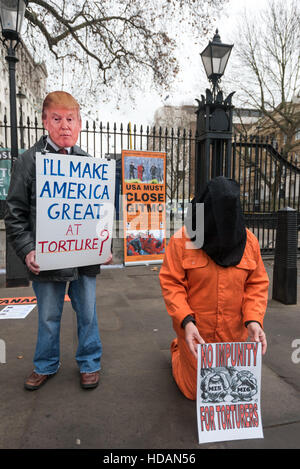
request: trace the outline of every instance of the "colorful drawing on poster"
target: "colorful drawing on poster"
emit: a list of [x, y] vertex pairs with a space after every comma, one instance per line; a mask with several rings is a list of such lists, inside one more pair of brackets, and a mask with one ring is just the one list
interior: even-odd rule
[[260, 399], [261, 377], [261, 343], [238, 342], [234, 343], [221, 343], [198, 345], [197, 395], [197, 415], [199, 443], [203, 443], [254, 438], [263, 438]]
[[134, 264], [157, 263], [162, 261], [165, 249], [166, 241], [165, 237], [166, 233], [165, 198], [165, 153], [127, 150], [122, 150], [123, 197], [124, 241], [124, 260], [125, 264]]

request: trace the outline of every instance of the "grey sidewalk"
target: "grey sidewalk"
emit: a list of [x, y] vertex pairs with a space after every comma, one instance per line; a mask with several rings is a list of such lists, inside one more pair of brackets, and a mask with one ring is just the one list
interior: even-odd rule
[[[300, 337], [299, 291], [297, 306], [285, 306], [270, 299], [264, 326], [268, 337], [268, 353], [263, 359], [262, 395], [262, 417], [264, 429], [264, 439], [248, 440], [201, 445], [197, 444], [196, 404], [184, 398], [177, 388], [171, 374], [169, 346], [174, 336], [170, 320], [165, 310], [158, 279], [159, 267], [141, 267], [105, 269], [97, 279], [97, 296], [98, 314], [103, 350], [101, 382], [97, 389], [88, 391], [80, 389], [78, 372], [74, 357], [76, 348], [76, 320], [69, 302], [65, 303], [61, 334], [61, 368], [58, 374], [38, 391], [30, 392], [23, 389], [24, 378], [31, 372], [36, 337], [37, 315], [36, 307], [25, 320], [0, 320], [0, 338], [6, 342], [6, 364], [0, 364], [0, 449], [23, 448], [140, 449], [265, 448], [300, 448], [300, 365], [292, 362], [292, 341]], [[33, 296], [31, 287], [12, 289], [0, 288], [0, 297]], [[272, 281], [272, 261], [265, 261], [266, 266]]]

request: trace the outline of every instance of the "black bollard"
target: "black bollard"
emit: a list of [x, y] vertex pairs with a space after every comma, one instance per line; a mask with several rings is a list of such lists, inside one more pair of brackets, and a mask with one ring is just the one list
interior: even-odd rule
[[28, 271], [25, 265], [17, 255], [15, 251], [8, 240], [6, 238], [6, 288], [25, 287], [29, 286], [30, 282], [28, 276]]
[[284, 304], [288, 305], [297, 304], [297, 239], [298, 235], [297, 224], [297, 211], [291, 208], [287, 207], [278, 211], [275, 256], [273, 272], [273, 293], [272, 298]]

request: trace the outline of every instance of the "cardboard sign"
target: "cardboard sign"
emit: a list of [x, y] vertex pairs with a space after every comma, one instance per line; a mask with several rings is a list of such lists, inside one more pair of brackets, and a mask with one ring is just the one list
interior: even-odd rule
[[159, 152], [136, 151], [130, 150], [122, 150], [123, 197], [124, 241], [124, 257], [125, 265], [135, 265], [162, 262], [165, 250], [166, 238], [165, 193], [165, 166], [166, 154]]
[[243, 342], [236, 342], [232, 343], [218, 343], [198, 345], [197, 393], [197, 416], [199, 443], [203, 443], [242, 439], [263, 438], [260, 399], [261, 377], [261, 343]]
[[36, 258], [41, 270], [48, 270], [99, 264], [104, 263], [110, 255], [114, 212], [115, 178], [115, 161], [74, 155], [36, 153], [36, 160], [37, 222], [36, 237]]

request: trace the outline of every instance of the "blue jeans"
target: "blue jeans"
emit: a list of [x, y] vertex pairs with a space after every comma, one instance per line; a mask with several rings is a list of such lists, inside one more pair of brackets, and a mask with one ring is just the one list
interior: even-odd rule
[[[66, 282], [39, 282], [33, 281], [32, 285], [37, 298], [38, 311], [39, 315], [38, 330], [38, 335], [34, 359], [35, 372], [41, 374], [53, 374], [57, 372], [60, 365], [60, 326], [66, 288]], [[71, 281], [69, 285], [68, 294], [77, 317], [78, 348], [76, 354], [76, 359], [80, 372], [90, 373], [100, 370], [100, 361], [102, 353], [102, 346], [99, 333], [96, 310], [96, 277], [92, 277], [81, 275], [78, 280]]]

